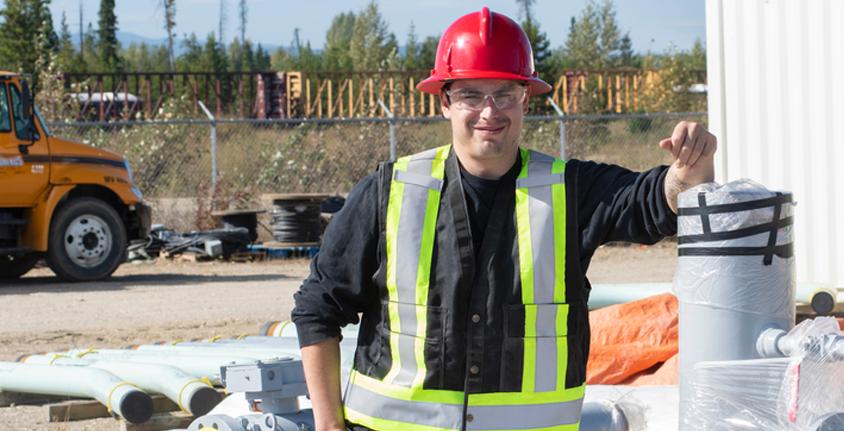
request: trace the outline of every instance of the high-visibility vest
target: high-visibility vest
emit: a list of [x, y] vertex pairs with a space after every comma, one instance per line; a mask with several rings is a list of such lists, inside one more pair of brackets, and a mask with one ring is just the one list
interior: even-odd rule
[[424, 357], [428, 298], [436, 225], [444, 179], [445, 165], [451, 146], [445, 146], [398, 159], [394, 165], [386, 217], [386, 278], [389, 317], [390, 335], [391, 369], [382, 380], [352, 370], [344, 398], [344, 412], [347, 420], [377, 430], [427, 431], [434, 430], [547, 430], [573, 431], [578, 429], [585, 385], [566, 389], [568, 305], [565, 284], [566, 217], [565, 162], [541, 153], [520, 149], [522, 165], [516, 182], [515, 203], [521, 298], [524, 309], [524, 362], [521, 390], [517, 392], [469, 393], [461, 391], [422, 388], [426, 367]]

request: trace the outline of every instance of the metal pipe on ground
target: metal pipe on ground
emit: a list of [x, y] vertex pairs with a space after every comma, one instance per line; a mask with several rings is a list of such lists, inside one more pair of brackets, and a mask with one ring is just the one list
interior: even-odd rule
[[184, 411], [196, 416], [205, 415], [223, 399], [213, 387], [210, 380], [204, 380], [188, 374], [178, 368], [169, 365], [103, 360], [90, 360], [60, 356], [42, 355], [36, 355], [24, 358], [24, 363], [69, 367], [80, 369], [85, 367], [107, 371], [125, 381], [131, 382], [144, 391], [162, 394], [175, 403]]
[[107, 406], [109, 412], [122, 417], [127, 421], [136, 424], [146, 422], [153, 414], [153, 404], [150, 396], [138, 388], [107, 371], [100, 369], [28, 364], [13, 362], [0, 362], [0, 390], [6, 391], [38, 394], [92, 398]]

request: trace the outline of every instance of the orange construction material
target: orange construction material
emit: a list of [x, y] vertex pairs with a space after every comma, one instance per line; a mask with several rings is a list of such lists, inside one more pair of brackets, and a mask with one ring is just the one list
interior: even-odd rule
[[837, 321], [838, 319], [839, 326], [842, 331], [844, 331], [844, 318], [838, 318]]
[[[591, 348], [587, 370], [587, 384], [619, 384], [623, 383], [646, 384], [677, 384], [676, 356], [678, 351], [678, 304], [675, 296], [671, 294], [663, 294], [636, 301], [595, 310], [590, 312], [591, 339]], [[664, 370], [657, 371], [661, 365], [673, 358], [672, 365]], [[650, 374], [648, 378], [636, 379], [640, 374]]]

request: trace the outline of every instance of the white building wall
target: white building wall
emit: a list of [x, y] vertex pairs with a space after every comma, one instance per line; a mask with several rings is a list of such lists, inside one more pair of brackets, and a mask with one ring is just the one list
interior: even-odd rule
[[709, 122], [710, 128], [720, 141], [716, 159], [717, 181], [723, 182], [747, 177], [764, 184], [769, 188], [792, 191], [797, 202], [795, 217], [795, 250], [798, 282], [813, 283], [829, 287], [844, 287], [844, 83], [844, 0], [706, 0]]

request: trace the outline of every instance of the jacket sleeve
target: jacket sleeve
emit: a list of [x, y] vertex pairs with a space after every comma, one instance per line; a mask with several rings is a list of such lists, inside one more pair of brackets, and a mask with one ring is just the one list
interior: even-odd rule
[[352, 189], [343, 207], [333, 218], [323, 236], [319, 253], [312, 260], [310, 273], [294, 296], [294, 308], [290, 316], [296, 326], [301, 348], [327, 339], [340, 337], [340, 327], [359, 322], [358, 314], [378, 301], [377, 287], [371, 279], [377, 270], [378, 219], [378, 177], [376, 173], [365, 178]]
[[574, 179], [576, 181], [578, 205], [578, 224], [581, 229], [581, 245], [588, 256], [599, 246], [609, 241], [623, 241], [647, 244], [656, 243], [664, 237], [675, 235], [677, 228], [677, 217], [669, 207], [664, 194], [664, 180], [668, 170], [668, 166], [661, 166], [640, 173], [631, 171], [620, 166], [580, 161], [573, 161]]

